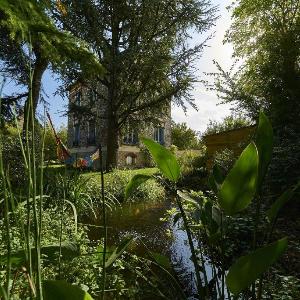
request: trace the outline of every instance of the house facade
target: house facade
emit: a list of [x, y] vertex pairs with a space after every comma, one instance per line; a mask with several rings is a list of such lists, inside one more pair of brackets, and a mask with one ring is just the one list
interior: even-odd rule
[[[101, 145], [103, 156], [103, 163], [105, 166], [107, 151], [107, 141], [109, 137], [107, 127], [107, 104], [105, 94], [107, 93], [104, 87], [99, 86], [97, 91], [81, 84], [75, 84], [69, 88], [69, 105], [75, 105], [79, 110], [75, 113], [70, 112], [68, 115], [68, 147], [72, 155], [79, 158], [88, 156], [94, 153]], [[118, 144], [117, 166], [121, 168], [135, 168], [148, 166], [150, 164], [148, 155], [140, 141], [140, 137], [148, 137], [167, 147], [171, 146], [171, 100], [167, 110], [168, 111], [164, 111], [163, 117], [159, 118], [159, 125], [150, 124], [146, 126], [137, 124], [132, 129], [128, 128], [123, 130], [123, 134], [120, 134]], [[95, 161], [94, 166], [97, 170], [99, 166], [99, 161]], [[90, 112], [90, 115], [83, 113], [87, 108]], [[82, 114], [80, 112], [80, 107], [84, 108]], [[100, 100], [99, 95], [104, 95]]]

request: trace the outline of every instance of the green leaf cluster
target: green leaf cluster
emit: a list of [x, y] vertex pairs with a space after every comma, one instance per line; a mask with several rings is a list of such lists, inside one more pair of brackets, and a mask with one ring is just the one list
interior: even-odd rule
[[[227, 216], [232, 216], [246, 209], [253, 200], [260, 193], [264, 178], [271, 160], [273, 144], [273, 132], [272, 127], [268, 119], [262, 111], [260, 114], [255, 141], [249, 144], [241, 154], [225, 178], [222, 171], [219, 167], [215, 166], [209, 182], [217, 197], [218, 208], [211, 202], [201, 203], [191, 197], [189, 193], [178, 191], [180, 198], [200, 211], [200, 220], [209, 231], [212, 239], [215, 234], [219, 235], [218, 229], [221, 225], [224, 212]], [[251, 285], [258, 278], [273, 264], [274, 264], [287, 248], [287, 238], [282, 239], [254, 250], [248, 254], [238, 259], [230, 268], [226, 277], [226, 282], [229, 289], [235, 296]], [[143, 141], [163, 175], [176, 184], [180, 176], [180, 168], [173, 154], [162, 146], [148, 139], [143, 139]], [[283, 194], [272, 206], [268, 212], [268, 217], [272, 228], [280, 209], [292, 196], [298, 185], [292, 189]], [[141, 177], [136, 177], [129, 185], [127, 191], [147, 180], [147, 178]], [[185, 226], [188, 226], [186, 216], [180, 203], [182, 217], [185, 222]], [[260, 208], [258, 205], [258, 214]], [[189, 232], [189, 228], [185, 229]]]

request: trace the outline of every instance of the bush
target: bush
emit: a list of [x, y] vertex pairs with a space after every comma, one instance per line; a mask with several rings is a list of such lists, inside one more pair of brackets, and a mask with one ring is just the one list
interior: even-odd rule
[[[58, 249], [54, 252], [49, 253], [43, 257], [43, 278], [46, 280], [54, 280], [58, 278], [80, 286], [97, 298], [101, 289], [102, 263], [102, 254], [98, 253], [101, 243], [100, 241], [94, 241], [97, 246], [93, 246], [88, 238], [86, 226], [80, 226], [76, 229], [72, 210], [67, 204], [61, 213], [61, 207], [54, 205], [55, 200], [49, 197], [47, 207], [44, 208], [43, 215], [43, 223], [42, 246], [59, 246], [60, 242], [60, 235], [63, 245], [70, 245], [68, 252], [59, 259], [59, 253]], [[128, 270], [126, 274], [125, 267], [128, 269], [127, 264], [133, 268], [137, 267], [140, 262], [133, 256], [127, 255], [125, 262], [124, 255], [117, 259], [113, 267], [107, 273], [107, 289], [114, 289], [112, 296], [116, 299], [130, 299], [134, 298], [138, 290], [134, 285], [139, 276], [134, 274], [128, 279]], [[24, 237], [19, 223], [26, 220], [26, 206], [20, 205], [15, 212], [19, 219], [11, 218], [10, 225], [12, 254], [24, 248]], [[16, 261], [12, 266], [12, 273], [15, 274], [14, 281], [15, 286], [13, 299], [29, 299], [28, 281], [20, 274], [21, 264]], [[4, 220], [0, 218], [0, 259], [3, 258], [7, 251]], [[5, 275], [2, 264], [0, 267], [0, 283], [5, 282]]]
[[25, 171], [21, 148], [17, 131], [15, 128], [9, 128], [5, 135], [2, 136], [3, 140], [2, 143], [2, 151], [4, 167], [13, 185], [18, 182], [23, 183], [24, 181], [24, 173]]
[[191, 150], [187, 150], [182, 152], [177, 152], [178, 161], [180, 165], [182, 173], [183, 176], [198, 175], [203, 174], [204, 171], [205, 173], [206, 160], [206, 156], [205, 156], [204, 152], [195, 151]]
[[[25, 175], [26, 170], [21, 147], [17, 128], [10, 126], [2, 130], [2, 151], [4, 168], [5, 173], [9, 176], [11, 184], [14, 186], [21, 186], [25, 181], [26, 176]], [[35, 160], [36, 166], [39, 166], [41, 159], [41, 148], [38, 146], [41, 145], [41, 137], [39, 129], [37, 128], [35, 138]], [[24, 137], [23, 142], [23, 146], [26, 153], [26, 142]], [[30, 140], [31, 138], [29, 132], [29, 144], [31, 144]], [[31, 151], [31, 149], [28, 150]]]
[[155, 165], [155, 164], [150, 153], [148, 149], [144, 147], [143, 146], [140, 150], [141, 152], [145, 167], [154, 167]]
[[225, 150], [217, 151], [215, 154], [213, 160], [213, 165], [217, 165], [224, 169], [226, 173], [231, 169], [236, 159], [236, 157], [233, 151], [227, 148], [223, 149]]
[[[128, 183], [132, 177], [136, 174], [136, 171], [130, 170], [115, 170], [105, 175], [105, 193], [108, 200], [122, 202], [124, 199], [125, 188]], [[129, 201], [156, 201], [164, 199], [165, 193], [163, 186], [158, 183], [153, 179], [150, 179], [138, 188], [128, 200]], [[91, 196], [96, 200], [99, 200], [101, 192], [101, 187], [99, 175], [98, 174], [98, 178], [94, 176], [89, 178], [91, 179], [87, 183], [87, 187]], [[88, 174], [85, 176], [89, 176]]]

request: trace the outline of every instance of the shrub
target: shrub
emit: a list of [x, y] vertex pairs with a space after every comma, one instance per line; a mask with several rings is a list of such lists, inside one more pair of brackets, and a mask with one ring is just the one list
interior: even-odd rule
[[205, 172], [206, 158], [204, 152], [195, 151], [191, 150], [187, 150], [182, 152], [177, 152], [178, 161], [180, 165], [183, 176], [186, 176], [198, 174], [199, 175]]
[[140, 149], [144, 163], [145, 167], [154, 167], [155, 165], [154, 161], [153, 161], [152, 157], [149, 152], [147, 148], [143, 147], [140, 148], [142, 149]]
[[18, 182], [20, 183], [24, 182], [24, 172], [25, 172], [23, 159], [22, 158], [22, 153], [20, 144], [18, 134], [16, 129], [11, 127], [8, 130], [5, 136], [3, 136], [2, 146], [4, 167], [13, 185]]
[[[116, 200], [120, 202], [124, 201], [124, 195], [126, 186], [130, 180], [136, 172], [132, 170], [115, 170], [105, 175], [105, 192], [108, 200], [112, 201]], [[158, 183], [154, 180], [150, 179], [138, 188], [128, 200], [133, 202], [138, 201], [157, 201], [163, 199], [165, 196], [165, 192], [163, 186]], [[97, 201], [100, 197], [100, 193], [101, 189], [100, 178], [91, 177], [87, 174], [90, 179], [87, 183], [87, 188], [91, 196]]]
[[213, 159], [213, 165], [217, 165], [224, 169], [226, 173], [231, 169], [236, 159], [236, 157], [233, 151], [233, 150], [226, 148], [224, 149], [216, 152]]

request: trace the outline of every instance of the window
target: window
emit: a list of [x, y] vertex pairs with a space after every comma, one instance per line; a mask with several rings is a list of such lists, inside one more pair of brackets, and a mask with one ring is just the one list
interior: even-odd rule
[[164, 136], [164, 130], [166, 130], [162, 127], [156, 127], [158, 128], [154, 128], [154, 140], [159, 143], [163, 145], [165, 143]]
[[131, 130], [124, 136], [123, 141], [124, 144], [132, 145], [136, 145], [138, 142], [138, 135], [136, 131], [135, 130]]
[[89, 121], [88, 126], [88, 145], [95, 145], [96, 141], [96, 130], [95, 121], [93, 120], [91, 121]]
[[81, 101], [82, 94], [81, 91], [78, 91], [75, 95], [75, 103], [78, 107], [79, 105], [80, 107]]
[[131, 166], [129, 165], [134, 165], [136, 162], [136, 155], [133, 153], [128, 153], [125, 158], [126, 165]]
[[132, 165], [133, 163], [133, 157], [131, 156], [127, 156], [126, 159], [126, 165]]
[[80, 126], [79, 122], [75, 123], [74, 124], [74, 133], [73, 146], [79, 146], [80, 138]]
[[96, 98], [96, 94], [95, 90], [91, 89], [89, 91], [89, 103], [91, 106], [95, 104]]

